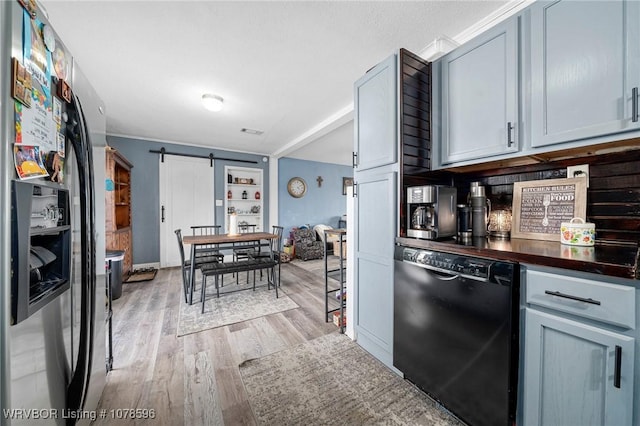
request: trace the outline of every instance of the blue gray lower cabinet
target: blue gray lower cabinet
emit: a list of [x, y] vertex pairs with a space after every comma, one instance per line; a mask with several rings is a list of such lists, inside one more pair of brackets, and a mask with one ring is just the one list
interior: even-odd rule
[[[524, 284], [526, 293], [523, 347], [524, 353], [520, 388], [522, 407], [522, 424], [526, 426], [539, 425], [595, 425], [629, 426], [638, 424], [638, 403], [634, 397], [640, 385], [637, 356], [638, 330], [636, 307], [640, 292], [640, 285], [632, 280], [623, 280], [555, 269], [524, 266]], [[626, 295], [629, 301], [621, 304], [620, 295]], [[619, 285], [615, 281], [624, 282], [629, 285]]]

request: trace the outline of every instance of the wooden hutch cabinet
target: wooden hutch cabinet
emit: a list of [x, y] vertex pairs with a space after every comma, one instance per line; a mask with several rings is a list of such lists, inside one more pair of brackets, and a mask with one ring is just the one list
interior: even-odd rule
[[132, 270], [132, 239], [131, 216], [131, 169], [133, 165], [115, 149], [107, 146], [106, 151], [106, 172], [107, 180], [105, 225], [106, 239], [106, 250], [124, 250], [124, 260], [122, 266], [123, 276], [128, 275]]

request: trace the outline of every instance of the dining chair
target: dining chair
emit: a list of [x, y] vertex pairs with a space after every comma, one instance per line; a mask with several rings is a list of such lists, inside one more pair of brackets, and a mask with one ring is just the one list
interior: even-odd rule
[[[224, 262], [224, 255], [220, 252], [218, 244], [210, 244], [196, 247], [196, 257], [208, 257], [213, 256], [217, 258], [219, 262]], [[202, 225], [198, 226], [191, 226], [192, 234], [193, 236], [202, 235], [219, 235], [221, 226], [219, 225]]]
[[[233, 244], [236, 248], [233, 249], [233, 261], [236, 262], [242, 260], [247, 260], [250, 258], [249, 254], [255, 250], [256, 244], [255, 242], [242, 242]], [[242, 234], [255, 232], [256, 225], [252, 224], [238, 224], [238, 233]], [[239, 274], [236, 274], [236, 283], [239, 284]], [[249, 282], [249, 271], [247, 271], [247, 285]], [[254, 284], [255, 282], [255, 274], [254, 276]]]
[[[173, 232], [175, 232], [178, 242], [179, 251], [181, 259], [181, 267], [183, 286], [185, 297], [185, 303], [188, 303], [188, 295], [191, 283], [190, 281], [191, 259], [186, 259], [182, 239], [181, 229], [178, 229]], [[196, 258], [194, 266], [197, 269], [201, 269], [202, 266], [212, 263], [218, 263], [218, 257], [214, 256], [202, 256]]]
[[188, 303], [189, 276], [190, 270], [190, 261], [185, 260], [184, 248], [182, 241], [181, 231], [182, 230], [178, 229], [174, 231], [177, 237], [179, 249], [181, 260], [181, 268], [182, 276], [183, 288], [185, 299], [185, 303]]
[[[278, 236], [277, 238], [269, 240], [268, 245], [270, 249], [269, 252], [261, 250], [262, 245], [259, 245], [257, 251], [255, 250], [248, 255], [255, 259], [267, 259], [271, 257], [276, 263], [278, 267], [278, 278], [277, 282], [279, 286], [280, 258], [282, 245], [283, 231], [283, 227], [274, 225], [272, 228], [272, 233]], [[274, 283], [276, 283], [275, 274], [275, 265], [271, 272], [271, 278]], [[260, 277], [262, 280], [262, 270], [260, 270]]]

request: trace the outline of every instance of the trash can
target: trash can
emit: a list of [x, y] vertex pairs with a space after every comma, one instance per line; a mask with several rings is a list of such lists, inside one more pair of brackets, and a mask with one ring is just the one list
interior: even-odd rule
[[108, 265], [109, 275], [109, 281], [111, 289], [112, 300], [118, 299], [122, 293], [122, 265], [125, 252], [118, 250], [107, 250], [106, 253], [105, 259]]

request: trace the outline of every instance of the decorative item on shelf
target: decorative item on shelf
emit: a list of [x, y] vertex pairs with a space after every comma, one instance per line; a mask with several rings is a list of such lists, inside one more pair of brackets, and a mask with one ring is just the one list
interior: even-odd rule
[[583, 246], [594, 246], [595, 242], [595, 224], [593, 223], [585, 222], [581, 217], [576, 217], [567, 222], [561, 222], [560, 235], [561, 243], [566, 245]]
[[[342, 320], [341, 322], [340, 319], [340, 313], [338, 312], [334, 312], [333, 315], [333, 323], [338, 327], [346, 327], [346, 314], [343, 315]], [[339, 323], [343, 322], [342, 323], [342, 324]]]
[[558, 235], [564, 222], [570, 221], [574, 217], [586, 218], [587, 178], [569, 178], [567, 179], [550, 179], [533, 181], [515, 182], [513, 193], [513, 220], [511, 232], [511, 238], [523, 238], [553, 241], [558, 241]]
[[228, 200], [232, 199], [232, 191], [230, 190], [228, 190], [227, 195], [227, 199], [230, 199]]
[[260, 207], [259, 205], [255, 205], [251, 207], [250, 212], [253, 214], [258, 214], [260, 211]]
[[246, 190], [245, 189], [242, 193], [242, 199], [248, 199], [248, 194]]
[[235, 207], [231, 206], [229, 206], [227, 212], [229, 214], [235, 214], [236, 212], [236, 211]]
[[253, 184], [253, 179], [247, 178], [236, 178], [236, 183], [241, 184]]
[[233, 213], [229, 215], [229, 225], [228, 234], [231, 235], [238, 235], [238, 227], [237, 214]]
[[488, 229], [490, 237], [503, 238], [509, 238], [511, 230], [511, 225], [512, 215], [510, 210], [493, 210], [490, 214]]
[[260, 200], [261, 196], [260, 192], [258, 191], [256, 191], [255, 195], [255, 199], [258, 200]]
[[233, 183], [233, 179], [231, 174], [228, 174], [227, 177], [227, 183], [231, 184]]
[[[343, 241], [342, 244], [338, 241], [333, 241], [333, 254], [336, 256], [341, 256], [345, 259], [346, 259], [346, 255], [347, 245], [346, 241]], [[340, 247], [342, 247], [342, 255], [340, 251]]]

